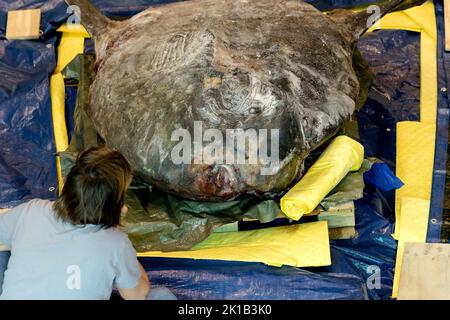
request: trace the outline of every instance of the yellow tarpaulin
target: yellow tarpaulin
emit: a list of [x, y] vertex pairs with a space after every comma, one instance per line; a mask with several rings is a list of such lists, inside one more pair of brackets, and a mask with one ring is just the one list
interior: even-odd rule
[[307, 267], [326, 266], [331, 264], [327, 221], [317, 222], [249, 231], [245, 231], [221, 233], [213, 233], [205, 240], [198, 244], [188, 251], [166, 252], [152, 251], [137, 254], [142, 257], [186, 258], [197, 259], [226, 260], [236, 261], [259, 262], [274, 266], [279, 266], [286, 265], [298, 267]]

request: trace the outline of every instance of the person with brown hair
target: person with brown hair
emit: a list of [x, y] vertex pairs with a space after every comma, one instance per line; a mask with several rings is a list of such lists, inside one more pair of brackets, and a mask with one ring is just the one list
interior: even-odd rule
[[124, 201], [126, 191], [132, 180], [132, 171], [128, 162], [121, 153], [106, 147], [92, 147], [79, 155], [66, 180], [60, 197], [55, 201], [35, 199], [14, 208], [0, 216], [0, 242], [11, 248], [11, 254], [4, 276], [3, 290], [0, 299], [109, 299], [115, 285], [123, 299], [146, 299], [149, 293], [150, 285], [147, 275], [137, 259], [135, 250], [126, 234], [119, 229], [121, 218], [128, 211]]

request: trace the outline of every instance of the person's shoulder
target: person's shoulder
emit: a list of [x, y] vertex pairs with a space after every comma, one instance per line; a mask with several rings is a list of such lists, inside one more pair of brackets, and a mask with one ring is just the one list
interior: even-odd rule
[[33, 199], [19, 205], [13, 209], [20, 212], [27, 213], [34, 212], [38, 210], [40, 211], [44, 210], [46, 211], [52, 208], [53, 202], [49, 200], [39, 199]]
[[28, 202], [31, 206], [43, 207], [47, 208], [52, 207], [54, 202], [50, 200], [48, 200], [36, 198], [37, 199], [33, 199]]
[[102, 239], [102, 243], [107, 244], [107, 247], [112, 250], [115, 260], [122, 256], [126, 253], [131, 253], [135, 254], [135, 250], [127, 234], [118, 227], [110, 227], [112, 228], [103, 229], [102, 234], [103, 232]]
[[102, 229], [103, 234], [107, 237], [110, 238], [111, 241], [119, 243], [128, 242], [129, 240], [128, 235], [119, 228], [117, 227], [112, 227], [108, 228]]

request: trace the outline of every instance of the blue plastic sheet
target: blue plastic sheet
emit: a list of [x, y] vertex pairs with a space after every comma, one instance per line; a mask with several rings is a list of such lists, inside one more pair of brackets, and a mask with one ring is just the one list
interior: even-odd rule
[[435, 157], [433, 174], [431, 202], [427, 238], [427, 242], [439, 242], [445, 239], [450, 243], [450, 160], [448, 154], [450, 142], [449, 122], [450, 120], [450, 85], [448, 81], [450, 78], [450, 53], [445, 51], [444, 22], [443, 6], [442, 1], [435, 1], [435, 6], [438, 35], [437, 48], [438, 80], [438, 104], [436, 130], [436, 138]]
[[[51, 109], [51, 102], [49, 92], [49, 76], [54, 70], [56, 63], [56, 47], [59, 40], [55, 30], [67, 17], [66, 6], [62, 0], [39, 1], [31, 0], [13, 1], [1, 1], [0, 3], [0, 144], [0, 207], [10, 207], [33, 198], [55, 198], [57, 194], [57, 181]], [[43, 34], [40, 40], [32, 41], [9, 41], [4, 39], [6, 24], [7, 10], [34, 8], [41, 7], [42, 13], [41, 29]]]
[[55, 67], [55, 55], [54, 50], [56, 38], [51, 38], [44, 42], [23, 41], [18, 42], [0, 41], [0, 110], [0, 207], [8, 207], [13, 206], [28, 199], [39, 197], [46, 198], [52, 198], [56, 196], [57, 179], [54, 153], [55, 149], [53, 135], [51, 111], [51, 104], [49, 92], [49, 75]]
[[153, 258], [147, 258], [139, 260], [147, 271], [153, 285], [160, 285], [168, 287], [180, 300], [230, 299], [237, 300], [245, 299], [260, 300], [305, 300], [318, 299], [331, 300], [344, 299], [348, 300], [366, 298], [365, 287], [360, 278], [346, 273], [337, 274], [317, 273], [291, 267], [274, 268], [258, 263], [181, 259]]
[[365, 148], [365, 155], [369, 157], [376, 157], [388, 164], [391, 169], [395, 172], [396, 124], [400, 121], [420, 121], [420, 33], [400, 30], [380, 30], [363, 36], [358, 42], [358, 47], [374, 75], [374, 80], [369, 92], [369, 97], [365, 104], [356, 115], [358, 122], [360, 140]]
[[385, 163], [374, 163], [368, 171], [364, 173], [364, 181], [384, 191], [389, 191], [398, 189], [405, 184], [397, 177], [395, 175]]

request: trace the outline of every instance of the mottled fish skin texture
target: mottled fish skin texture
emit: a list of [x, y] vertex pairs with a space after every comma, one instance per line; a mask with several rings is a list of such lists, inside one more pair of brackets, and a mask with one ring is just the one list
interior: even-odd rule
[[[103, 16], [86, 0], [71, 0], [67, 3], [80, 6], [82, 22], [93, 36], [96, 44], [96, 77], [90, 89], [90, 115], [96, 128], [107, 144], [120, 150], [131, 163], [136, 173], [156, 187], [191, 199], [206, 200], [232, 199], [246, 193], [268, 196], [281, 194], [303, 175], [303, 163], [309, 152], [328, 138], [353, 114], [359, 94], [359, 82], [352, 65], [354, 42], [363, 28], [349, 25], [349, 18], [341, 12], [329, 17], [303, 1], [263, 0], [196, 0], [163, 5], [148, 9], [123, 22], [112, 21]], [[226, 138], [226, 129], [256, 129], [279, 130], [279, 163], [270, 174], [262, 175], [260, 170], [267, 165], [261, 161], [255, 164], [220, 164], [218, 153], [196, 164], [194, 151], [189, 164], [175, 164], [170, 153], [179, 142], [171, 139], [172, 133], [179, 128], [187, 129], [194, 138], [194, 121], [201, 121], [203, 129], [219, 129]], [[384, 11], [404, 1], [391, 1]], [[258, 141], [252, 141], [259, 149]]]

